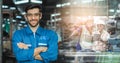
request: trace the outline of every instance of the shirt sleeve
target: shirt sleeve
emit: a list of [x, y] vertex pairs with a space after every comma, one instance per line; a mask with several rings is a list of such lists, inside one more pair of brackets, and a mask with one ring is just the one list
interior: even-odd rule
[[52, 32], [53, 33], [48, 33], [51, 35], [49, 40], [48, 43], [48, 50], [45, 52], [40, 53], [40, 55], [45, 63], [48, 63], [49, 61], [53, 61], [57, 60], [58, 52], [58, 37], [56, 33]]
[[22, 49], [18, 48], [17, 43], [22, 42], [22, 33], [21, 32], [23, 31], [18, 30], [20, 31], [16, 31], [13, 35], [12, 40], [12, 44], [13, 52], [15, 56], [18, 61], [24, 61], [33, 60], [34, 59], [33, 55], [34, 53], [34, 49], [31, 48], [27, 49]]

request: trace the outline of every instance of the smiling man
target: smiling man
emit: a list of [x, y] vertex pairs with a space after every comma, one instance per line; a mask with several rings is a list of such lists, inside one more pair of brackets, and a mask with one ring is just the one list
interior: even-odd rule
[[34, 4], [30, 4], [32, 5], [28, 5], [25, 9], [26, 14], [24, 15], [26, 20], [27, 20], [28, 26], [20, 30], [15, 31], [15, 33], [13, 35], [12, 39], [12, 43], [13, 51], [18, 62], [19, 63], [50, 63], [48, 62], [53, 61], [57, 59], [58, 53], [58, 38], [57, 34], [53, 31], [45, 29], [41, 27], [40, 28], [39, 22], [42, 17], [42, 14], [40, 5]]

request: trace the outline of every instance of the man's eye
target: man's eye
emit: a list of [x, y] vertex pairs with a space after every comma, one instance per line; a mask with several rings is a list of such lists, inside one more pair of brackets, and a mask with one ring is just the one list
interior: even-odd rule
[[27, 14], [28, 17], [31, 16], [29, 17], [34, 16], [39, 16], [40, 14], [41, 13], [36, 13], [34, 14]]
[[27, 14], [27, 16], [32, 16], [32, 14]]
[[41, 14], [37, 13], [36, 12], [35, 16], [39, 16]]

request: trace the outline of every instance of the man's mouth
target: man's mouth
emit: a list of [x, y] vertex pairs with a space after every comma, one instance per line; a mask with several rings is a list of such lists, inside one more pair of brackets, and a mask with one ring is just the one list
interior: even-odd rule
[[38, 21], [36, 20], [30, 20], [30, 22], [34, 21]]

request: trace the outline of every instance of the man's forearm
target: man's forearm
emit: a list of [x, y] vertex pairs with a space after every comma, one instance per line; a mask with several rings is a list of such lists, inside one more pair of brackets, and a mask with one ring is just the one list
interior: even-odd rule
[[21, 49], [28, 49], [28, 46], [25, 44], [21, 42], [17, 43], [17, 46]]
[[47, 47], [38, 47], [36, 48], [35, 48], [34, 52], [34, 56], [38, 55], [42, 52], [43, 52], [47, 51]]

